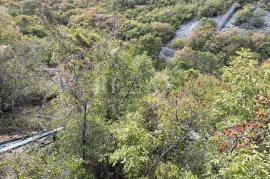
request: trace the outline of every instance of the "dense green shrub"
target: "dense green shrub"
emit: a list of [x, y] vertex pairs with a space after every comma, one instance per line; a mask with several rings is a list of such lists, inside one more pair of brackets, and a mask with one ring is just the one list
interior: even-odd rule
[[211, 18], [208, 18], [204, 17], [200, 19], [199, 23], [199, 27], [198, 27], [194, 30], [198, 30], [196, 31], [206, 29], [215, 28], [217, 27], [217, 23]]
[[161, 50], [163, 44], [162, 43], [160, 38], [156, 38], [152, 35], [148, 34], [139, 38], [138, 43], [138, 47], [136, 49], [141, 52], [147, 52], [146, 54], [151, 57], [156, 58], [158, 57], [159, 53]]
[[89, 48], [93, 46], [94, 42], [96, 42], [100, 37], [99, 35], [93, 32], [90, 32], [81, 28], [78, 28], [73, 31], [72, 31], [70, 35], [70, 39], [77, 45], [87, 48]]
[[195, 32], [189, 36], [186, 40], [186, 45], [193, 49], [193, 50], [200, 51], [210, 52], [214, 54], [219, 58], [219, 62], [226, 65], [229, 59], [229, 57], [235, 55], [235, 51], [241, 50], [241, 48], [249, 48], [253, 50], [257, 55], [257, 59], [264, 59], [269, 57], [269, 35], [265, 35], [257, 33], [253, 33], [246, 31], [242, 29], [234, 29], [213, 33], [214, 29], [211, 28], [207, 29], [207, 28]]
[[133, 54], [135, 55], [144, 54], [144, 53], [149, 56], [155, 59], [158, 57], [160, 52], [163, 45], [160, 38], [154, 36], [150, 34], [145, 34], [147, 35], [142, 36], [137, 39], [132, 39], [129, 41], [124, 43], [123, 45], [125, 49], [129, 51]]
[[[237, 28], [217, 32], [213, 19], [201, 18], [199, 25], [189, 37], [175, 40], [170, 45], [177, 51], [171, 62], [158, 57], [164, 43], [170, 41], [177, 26], [187, 20], [194, 18], [197, 12], [200, 16], [215, 16], [224, 11], [231, 5], [232, 0], [220, 1], [206, 0], [116, 0], [112, 1], [70, 0], [47, 0], [47, 8], [44, 12], [46, 25], [36, 15], [16, 14], [12, 17], [0, 7], [0, 133], [5, 128], [13, 129], [13, 123], [18, 123], [25, 128], [24, 117], [9, 121], [1, 119], [7, 115], [13, 107], [24, 108], [24, 104], [31, 104], [31, 109], [37, 102], [30, 96], [41, 93], [35, 112], [30, 111], [33, 124], [38, 122], [35, 117], [36, 111], [56, 120], [39, 119], [51, 128], [65, 127], [57, 136], [59, 140], [36, 152], [24, 153], [18, 156], [7, 154], [13, 160], [9, 162], [0, 158], [0, 177], [18, 178], [77, 178], [174, 179], [219, 178], [224, 179], [267, 178], [270, 172], [269, 163], [269, 150], [270, 78], [270, 50], [270, 37], [268, 33], [255, 32]], [[244, 16], [257, 19], [254, 9], [250, 17], [248, 12]], [[43, 27], [49, 27], [50, 31], [45, 31]], [[43, 30], [49, 35], [44, 37]], [[20, 0], [12, 0], [18, 4]]]
[[186, 44], [185, 40], [181, 38], [174, 40], [170, 43], [170, 48], [172, 48], [176, 50], [177, 48], [177, 50], [181, 50], [183, 47], [184, 49], [184, 47]]
[[39, 17], [33, 16], [20, 15], [16, 17], [16, 24], [20, 27], [20, 31], [24, 34], [29, 35], [33, 35], [38, 37], [41, 38], [45, 37], [47, 34], [47, 33], [44, 27], [41, 25], [39, 19], [37, 18]]
[[222, 0], [206, 0], [204, 1], [200, 1], [199, 4], [198, 11], [198, 15], [200, 18], [203, 17], [212, 17], [220, 15], [226, 12], [226, 9], [228, 9], [232, 3], [234, 1], [230, 0], [226, 1]]
[[150, 6], [155, 7], [162, 7], [167, 6], [174, 5], [178, 2], [175, 0], [151, 0], [148, 2]]
[[197, 52], [198, 63], [198, 67], [195, 69], [198, 69], [200, 72], [205, 73], [211, 74], [219, 68], [219, 64], [218, 59], [215, 55], [209, 52]]
[[181, 51], [177, 51], [175, 55], [174, 60], [173, 62], [175, 66], [181, 67], [183, 69], [188, 68], [192, 68], [198, 70], [202, 73], [206, 73], [211, 74], [216, 71], [219, 67], [219, 62], [217, 56], [212, 53], [208, 52], [195, 51], [187, 47], [184, 47]]
[[157, 72], [153, 78], [152, 77], [151, 84], [151, 90], [154, 92], [165, 93], [170, 90], [171, 90], [172, 86], [172, 85], [169, 80], [170, 78], [169, 74], [168, 76], [168, 71], [166, 70], [162, 70], [164, 71]]
[[35, 0], [24, 0], [23, 2], [22, 0], [21, 10], [22, 14], [29, 15], [34, 15], [37, 11], [38, 8], [37, 3]]
[[264, 21], [264, 16], [265, 14], [263, 10], [259, 8], [254, 7], [250, 5], [247, 5], [242, 8], [244, 9], [239, 10], [235, 15], [235, 25], [240, 26], [242, 26], [246, 28], [254, 28], [254, 27], [258, 28], [264, 25], [265, 19]]
[[122, 39], [126, 39], [128, 40], [134, 38], [139, 38], [139, 37], [144, 35], [150, 33], [156, 37], [158, 37], [162, 39], [162, 42], [165, 42], [172, 38], [173, 33], [172, 29], [169, 24], [165, 23], [154, 22], [150, 24], [143, 24], [133, 20], [127, 20], [129, 21], [125, 21], [117, 30], [117, 35]]
[[204, 48], [205, 44], [211, 39], [214, 33], [213, 33], [215, 30], [215, 28], [209, 28], [211, 29], [206, 29], [198, 31], [196, 31], [188, 37], [187, 36], [187, 41], [190, 47], [195, 50], [199, 50], [203, 48]]
[[250, 3], [252, 3], [259, 0], [238, 0], [238, 2], [240, 5], [244, 5]]
[[162, 40], [162, 42], [165, 42], [171, 39], [173, 35], [173, 31], [169, 24], [165, 23], [154, 22], [150, 24], [151, 29], [151, 33], [155, 35], [153, 36], [160, 37]]
[[76, 7], [73, 3], [73, 1], [69, 2], [68, 1], [64, 1], [58, 6], [58, 10], [64, 12], [68, 11], [75, 8]]
[[70, 0], [58, 1], [54, 1], [48, 0], [50, 1], [46, 1], [46, 11], [42, 12], [51, 23], [57, 23], [61, 24], [66, 25], [69, 23], [69, 17], [78, 13], [79, 11], [75, 2], [74, 2]]
[[126, 20], [119, 28], [117, 33], [120, 38], [123, 39], [128, 39], [137, 38], [150, 32], [150, 27], [148, 25], [140, 23], [136, 21], [130, 20]]
[[66, 25], [69, 23], [69, 17], [78, 13], [78, 10], [76, 9], [71, 9], [67, 11], [48, 11], [46, 15], [47, 15], [49, 20], [53, 22], [55, 22], [55, 21], [61, 24]]
[[181, 4], [177, 4], [174, 6], [170, 6], [158, 8], [156, 8], [150, 11], [146, 11], [146, 10], [143, 11], [137, 15], [136, 20], [138, 20], [141, 22], [149, 23], [154, 22], [168, 23], [175, 29], [181, 24], [184, 22], [193, 18], [195, 13], [196, 5], [192, 4], [183, 3]]
[[127, 0], [129, 1], [123, 0], [111, 0], [113, 1], [109, 0], [109, 1], [107, 0], [108, 5], [112, 6], [110, 7], [116, 10], [121, 11], [131, 8], [133, 8], [137, 5], [144, 5], [146, 3], [145, 0]]
[[196, 52], [192, 49], [186, 46], [181, 50], [179, 51], [180, 50], [176, 51], [176, 52], [174, 56], [173, 63], [174, 65], [178, 65], [179, 63], [181, 64], [181, 68], [187, 69], [192, 68], [192, 63], [195, 64], [197, 59], [196, 58]]
[[95, 22], [93, 18], [91, 18], [86, 14], [83, 14], [79, 15], [70, 17], [68, 27], [70, 27], [74, 26], [74, 27], [78, 26], [86, 28], [90, 28], [94, 26], [95, 26]]

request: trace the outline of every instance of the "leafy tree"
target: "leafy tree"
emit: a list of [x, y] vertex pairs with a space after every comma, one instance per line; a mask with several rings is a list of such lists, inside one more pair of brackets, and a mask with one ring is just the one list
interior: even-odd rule
[[141, 115], [135, 113], [133, 114], [128, 114], [125, 120], [117, 122], [113, 126], [111, 131], [113, 134], [118, 144], [113, 153], [107, 154], [109, 158], [109, 162], [114, 166], [118, 163], [121, 163], [123, 166], [123, 171], [125, 175], [129, 178], [133, 178], [141, 176], [145, 169], [145, 168], [151, 160], [150, 155], [153, 149], [155, 139], [151, 134], [144, 129], [144, 123]]
[[270, 172], [270, 170], [267, 158], [269, 157], [268, 154], [258, 153], [257, 151], [253, 151], [253, 155], [243, 154], [241, 154], [233, 159], [229, 165], [228, 168], [225, 168], [221, 169], [220, 173], [223, 178], [267, 178]]
[[153, 69], [151, 59], [145, 55], [138, 55], [134, 57], [127, 53], [120, 53], [116, 52], [112, 56], [108, 64], [108, 68], [106, 74], [105, 72], [106, 78], [106, 94], [105, 92], [106, 100], [105, 102], [107, 110], [107, 119], [120, 119], [120, 117], [125, 116], [124, 113], [127, 109], [135, 110], [133, 104], [137, 99], [142, 97], [147, 91], [149, 82], [151, 77], [153, 73]]
[[38, 93], [40, 88], [36, 84], [36, 80], [40, 80], [40, 87], [42, 84], [42, 79], [43, 74], [37, 74], [35, 70], [39, 70], [38, 63], [40, 62], [34, 57], [38, 57], [36, 53], [32, 51], [33, 46], [29, 45], [32, 41], [23, 38], [23, 36], [19, 33], [18, 29], [12, 22], [9, 16], [3, 12], [3, 17], [7, 17], [5, 21], [1, 21], [3, 26], [8, 27], [0, 31], [1, 42], [0, 51], [1, 56], [0, 61], [0, 75], [0, 108], [2, 112], [7, 112], [11, 110], [19, 103], [24, 99], [27, 104], [25, 97], [31, 94]]

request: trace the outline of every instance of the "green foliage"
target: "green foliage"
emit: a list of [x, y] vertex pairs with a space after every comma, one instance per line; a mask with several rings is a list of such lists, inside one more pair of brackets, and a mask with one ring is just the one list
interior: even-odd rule
[[231, 0], [223, 1], [225, 0], [208, 0], [204, 1], [199, 1], [198, 15], [200, 18], [203, 17], [212, 17], [220, 15], [231, 5], [233, 1]]
[[71, 16], [79, 13], [79, 11], [76, 6], [75, 3], [75, 2], [67, 0], [59, 1], [53, 1], [49, 0], [48, 2], [47, 0], [46, 8], [47, 8], [43, 15], [51, 22], [53, 23], [58, 22], [59, 24], [63, 24], [66, 25], [69, 23], [69, 19]]
[[195, 51], [190, 48], [186, 46], [181, 50], [180, 51], [176, 51], [173, 61], [174, 64], [178, 64], [181, 63], [182, 68], [191, 68], [191, 64], [194, 60], [195, 62]]
[[146, 35], [140, 38], [139, 39], [139, 46], [142, 46], [140, 47], [139, 47], [139, 51], [147, 51], [147, 55], [151, 57], [155, 57], [157, 58], [162, 47], [162, 43], [160, 38], [154, 38], [154, 37], [150, 35]]
[[170, 82], [172, 86], [171, 88], [176, 89], [181, 88], [185, 83], [185, 82], [189, 80], [189, 79], [196, 78], [199, 76], [199, 71], [191, 69], [187, 70], [184, 70], [181, 66], [179, 70], [179, 66], [175, 66], [169, 73], [170, 73]]
[[143, 24], [139, 23], [135, 21], [126, 21], [119, 27], [118, 34], [121, 38], [126, 39], [136, 38], [140, 36], [144, 35], [149, 32], [149, 27]]
[[153, 6], [154, 7], [161, 7], [171, 5], [175, 5], [177, 1], [173, 0], [163, 1], [165, 0], [150, 0], [149, 4]]
[[235, 25], [241, 26], [240, 25], [245, 27], [246, 28], [258, 28], [263, 26], [265, 22], [264, 16], [265, 14], [263, 10], [259, 8], [254, 7], [250, 5], [245, 5], [240, 11], [235, 14]]
[[22, 155], [16, 154], [10, 155], [15, 160], [9, 159], [5, 159], [1, 167], [4, 171], [8, 169], [4, 166], [8, 166], [10, 171], [7, 175], [8, 178], [24, 178], [28, 179], [33, 178], [40, 178], [44, 177], [49, 179], [58, 178], [79, 178], [84, 177], [90, 179], [92, 177], [85, 175], [85, 170], [81, 168], [81, 160], [72, 156], [58, 154], [55, 152], [48, 154], [45, 152], [41, 152], [36, 154], [31, 154], [27, 153]]
[[222, 168], [220, 172], [221, 176], [223, 176], [223, 178], [240, 178], [238, 179], [247, 178], [258, 178], [262, 179], [268, 177], [270, 172], [269, 161], [266, 159], [270, 156], [268, 154], [260, 153], [256, 152], [258, 151], [253, 151], [253, 155], [247, 154], [241, 154], [235, 157], [230, 163], [228, 167], [229, 168]]
[[267, 0], [260, 0], [259, 3], [262, 3], [263, 7], [267, 10], [269, 11], [270, 9], [270, 2]]
[[134, 0], [114, 0], [109, 2], [112, 4], [112, 8], [118, 10], [122, 11], [123, 10], [130, 8], [132, 8], [136, 5], [145, 4], [145, 1], [143, 0], [136, 0], [138, 1]]
[[217, 57], [213, 54], [209, 52], [200, 52], [196, 53], [198, 54], [198, 67], [195, 67], [195, 69], [199, 69], [201, 72], [206, 73], [210, 73], [210, 74], [217, 70], [219, 67], [218, 61]]
[[267, 89], [267, 84], [265, 84], [264, 77], [265, 72], [255, 67], [255, 61], [252, 59], [253, 55], [250, 51], [246, 50], [242, 50], [244, 51], [238, 52], [239, 56], [234, 59], [231, 63], [232, 66], [226, 69], [223, 75], [223, 80], [228, 83], [229, 83], [231, 88], [230, 92], [224, 93], [223, 99], [219, 101], [227, 105], [224, 105], [223, 113], [218, 114], [225, 117], [227, 125], [230, 125], [232, 121], [232, 123], [236, 123], [240, 121], [244, 121], [251, 117], [252, 110], [253, 96], [260, 93], [265, 93]]
[[108, 114], [108, 119], [116, 119], [122, 116], [125, 111], [128, 107], [132, 107], [132, 103], [137, 99], [143, 96], [148, 90], [148, 84], [153, 74], [153, 70], [152, 63], [151, 59], [145, 55], [138, 55], [134, 57], [127, 53], [120, 53], [119, 55], [117, 51], [112, 54], [110, 61], [108, 63], [108, 68], [105, 74], [106, 78], [106, 98], [108, 98], [106, 104], [107, 107], [110, 112]]
[[196, 6], [193, 4], [184, 3], [178, 2], [180, 3], [174, 6], [170, 6], [161, 8], [156, 8], [151, 11], [146, 13], [145, 16], [141, 16], [137, 17], [137, 19], [143, 22], [148, 22], [148, 23], [152, 22], [156, 22], [167, 23], [171, 24], [174, 29], [175, 29], [182, 23], [186, 21], [191, 19], [193, 16], [194, 15]]
[[25, 15], [32, 15], [36, 14], [37, 10], [38, 10], [38, 6], [36, 1], [34, 0], [24, 0], [23, 2], [22, 0], [21, 9], [21, 13]]
[[[269, 54], [268, 49], [269, 48], [268, 41], [269, 35], [260, 33], [253, 33], [247, 32], [243, 30], [238, 29], [234, 29], [213, 33], [214, 29], [215, 28], [208, 26], [204, 28], [198, 28], [194, 33], [187, 37], [185, 43], [189, 48], [193, 50], [193, 55], [197, 51], [206, 52], [210, 52], [216, 56], [219, 62], [223, 65], [228, 65], [229, 57], [237, 54], [234, 52], [241, 50], [241, 48], [250, 48], [256, 54], [256, 58], [261, 59], [268, 58]], [[179, 59], [179, 52], [176, 52], [175, 59]], [[189, 51], [186, 47], [180, 51]], [[193, 60], [194, 56], [188, 58]]]
[[199, 25], [199, 29], [196, 30], [200, 30], [213, 28], [216, 28], [217, 24], [213, 19], [209, 18], [206, 18], [204, 17], [200, 19]]
[[[253, 3], [255, 1], [249, 0], [239, 0], [239, 4], [242, 5], [248, 4], [249, 3]], [[254, 0], [257, 1], [259, 0]]]
[[[216, 32], [216, 23], [211, 18], [224, 13], [234, 1], [210, 0], [203, 1], [173, 0], [127, 0], [100, 1], [78, 0], [52, 0], [44, 1], [41, 8], [42, 14], [38, 16], [36, 1], [30, 0], [0, 2], [9, 9], [0, 8], [0, 127], [2, 132], [17, 126], [24, 128], [25, 124], [23, 120], [27, 121], [31, 119], [31, 126], [40, 121], [51, 130], [60, 126], [65, 129], [57, 134], [58, 140], [35, 153], [31, 152], [18, 156], [8, 154], [11, 160], [1, 156], [0, 169], [4, 177], [15, 178], [108, 178], [172, 179], [223, 178], [267, 178], [269, 174], [269, 101], [270, 89], [269, 34], [262, 32], [254, 32], [241, 29], [232, 29]], [[174, 59], [166, 61], [158, 57], [163, 45], [170, 41], [179, 25], [196, 17], [200, 19], [199, 26], [189, 37], [174, 40], [170, 47], [176, 50]], [[261, 26], [262, 14], [260, 9], [245, 5], [236, 16], [236, 24], [249, 23], [253, 26]], [[36, 111], [52, 117], [56, 120], [35, 119]], [[13, 120], [7, 121], [15, 108], [23, 110], [17, 112], [20, 116]], [[268, 6], [265, 0], [255, 3], [264, 9]], [[241, 5], [251, 3], [251, 1], [240, 1]], [[31, 115], [25, 120], [24, 113]]]
[[197, 177], [190, 172], [188, 171], [183, 171], [176, 166], [169, 162], [166, 164], [162, 163], [158, 168], [156, 171], [155, 175], [157, 179], [161, 179], [165, 178], [170, 179], [197, 179]]
[[[9, 43], [14, 46], [12, 47], [9, 45], [2, 45], [0, 48], [0, 53], [2, 58], [0, 62], [0, 108], [1, 112], [8, 112], [12, 110], [15, 106], [19, 104], [23, 105], [23, 102], [26, 106], [28, 102], [35, 101], [35, 97], [41, 95], [41, 91], [46, 91], [46, 88], [41, 89], [43, 77], [43, 74], [36, 74], [34, 70], [38, 68], [36, 64], [34, 64], [39, 62], [35, 58], [37, 55], [32, 51], [31, 45], [25, 45], [30, 42], [30, 41], [25, 40], [21, 42], [17, 42], [17, 44]], [[28, 96], [27, 101], [24, 97]], [[23, 58], [19, 57], [21, 53]], [[39, 81], [39, 85], [37, 84], [37, 80]], [[6, 35], [5, 33], [0, 35]], [[27, 51], [27, 53], [23, 53]]]
[[140, 54], [147, 53], [145, 54], [154, 59], [158, 58], [160, 52], [163, 44], [162, 43], [160, 38], [156, 38], [152, 35], [148, 34], [147, 35], [141, 36], [138, 40], [136, 39], [132, 39], [127, 45], [130, 49], [132, 53], [136, 54]]
[[137, 113], [133, 114], [128, 114], [125, 120], [114, 124], [111, 131], [114, 135], [115, 139], [117, 143], [117, 147], [112, 154], [107, 154], [109, 157], [109, 161], [114, 167], [118, 163], [123, 165], [123, 170], [128, 178], [135, 178], [143, 174], [142, 172], [150, 161], [150, 153], [152, 152], [154, 143], [154, 139], [152, 135], [144, 129], [142, 116]]
[[[206, 169], [205, 176], [217, 178], [265, 178], [269, 173], [269, 168], [266, 159], [269, 154], [265, 149], [265, 147], [269, 142], [267, 138], [261, 138], [268, 126], [264, 118], [267, 118], [269, 89], [269, 85], [267, 65], [263, 67], [256, 66], [256, 63], [253, 58], [255, 56], [249, 51], [251, 50], [242, 49], [242, 51], [237, 52], [238, 56], [232, 58], [231, 67], [226, 68], [223, 75], [223, 80], [226, 84], [226, 88], [222, 92], [220, 98], [216, 98], [214, 104], [215, 107], [209, 115], [216, 120], [212, 125], [216, 126], [217, 131], [214, 131], [213, 137], [208, 142], [210, 146], [212, 146], [208, 152], [205, 165]], [[264, 136], [269, 136], [268, 131], [266, 135]]]
[[41, 38], [45, 37], [47, 34], [47, 33], [42, 25], [40, 25], [40, 22], [38, 17], [35, 16], [31, 16], [21, 15], [16, 17], [16, 25], [20, 27], [20, 30], [23, 34], [28, 35], [33, 35], [38, 37]]
[[[172, 86], [172, 84], [170, 82], [170, 76], [168, 74], [168, 70], [162, 70], [164, 71], [157, 72], [153, 78], [152, 77], [151, 83], [151, 87], [154, 92], [162, 93], [166, 93], [166, 92], [171, 90]], [[178, 78], [177, 80], [179, 80]]]
[[151, 23], [151, 29], [153, 33], [156, 37], [160, 37], [164, 43], [165, 42], [168, 41], [171, 37], [173, 33], [171, 27], [166, 23], [162, 23], [155, 22]]
[[246, 60], [236, 60], [233, 62], [233, 67], [229, 67], [223, 74], [223, 79], [231, 84], [231, 89], [228, 91], [224, 91], [221, 98], [217, 102], [216, 106], [220, 106], [221, 108], [217, 110], [214, 114], [216, 119], [221, 120], [218, 128], [220, 127], [229, 126], [241, 121], [244, 121], [250, 117], [251, 113], [251, 109], [250, 108], [253, 101], [252, 98], [255, 94], [259, 92], [257, 84], [253, 82], [255, 76], [257, 76], [257, 69], [253, 66], [254, 64], [252, 60], [244, 59]]
[[195, 50], [203, 49], [203, 48], [207, 43], [208, 41], [212, 41], [213, 33], [215, 29], [216, 28], [212, 28], [208, 29], [203, 29], [205, 30], [196, 31], [187, 38], [187, 41], [190, 47]]
[[92, 47], [94, 43], [100, 39], [100, 36], [97, 34], [93, 32], [90, 32], [80, 28], [77, 29], [73, 31], [75, 32], [70, 32], [72, 33], [70, 39], [71, 37], [71, 39], [76, 45], [81, 46], [87, 48], [88, 48]]
[[85, 14], [80, 14], [82, 15], [73, 16], [69, 19], [69, 23], [68, 25], [69, 27], [74, 26], [79, 26], [85, 28], [89, 28], [94, 26], [95, 24], [94, 19], [89, 17], [89, 16]]
[[203, 73], [210, 73], [210, 74], [214, 72], [218, 69], [219, 66], [217, 57], [213, 54], [209, 52], [201, 52], [199, 51], [197, 52], [188, 47], [184, 47], [181, 51], [177, 51], [174, 58], [174, 65], [179, 66], [179, 67], [188, 69], [191, 68], [198, 70]]
[[177, 49], [178, 50], [182, 50], [186, 44], [185, 43], [184, 39], [180, 38], [178, 39], [177, 39], [173, 41], [170, 43], [170, 47], [176, 50]]
[[113, 26], [115, 25], [113, 21], [112, 15], [106, 14], [105, 14], [94, 9], [86, 9], [82, 14], [78, 15], [72, 15], [68, 20], [68, 27], [73, 28], [78, 28], [78, 26], [79, 26], [86, 29], [91, 29], [94, 31], [98, 31], [99, 33], [109, 32], [111, 31]]
[[0, 42], [1, 45], [14, 44], [15, 44], [20, 40], [21, 36], [17, 27], [13, 25], [12, 17], [9, 15], [7, 9], [0, 7]]
[[123, 39], [127, 39], [128, 40], [134, 38], [139, 38], [139, 37], [147, 34], [150, 33], [156, 37], [157, 37], [161, 38], [163, 42], [167, 41], [171, 38], [172, 34], [172, 30], [169, 24], [156, 22], [149, 24], [145, 24], [139, 23], [136, 21], [125, 21], [119, 28], [117, 32], [118, 36]]

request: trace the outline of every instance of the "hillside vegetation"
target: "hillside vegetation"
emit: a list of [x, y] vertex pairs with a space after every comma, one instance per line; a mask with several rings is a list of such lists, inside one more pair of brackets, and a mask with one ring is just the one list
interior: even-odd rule
[[[41, 131], [40, 124], [51, 130], [61, 127], [65, 128], [58, 132], [56, 141], [45, 148], [0, 154], [0, 178], [39, 179], [73, 178], [90, 179], [194, 179], [198, 178], [209, 179], [213, 178], [230, 179], [264, 179], [270, 177], [270, 32], [269, 19], [270, 4], [269, 0], [238, 0], [237, 11], [233, 17], [233, 28], [228, 28], [218, 31], [214, 18], [225, 14], [235, 1], [231, 0], [0, 0], [0, 135], [20, 134], [25, 135]], [[199, 25], [186, 37], [174, 38], [179, 26], [197, 20]], [[159, 54], [165, 46], [174, 50], [174, 56], [169, 60]]]

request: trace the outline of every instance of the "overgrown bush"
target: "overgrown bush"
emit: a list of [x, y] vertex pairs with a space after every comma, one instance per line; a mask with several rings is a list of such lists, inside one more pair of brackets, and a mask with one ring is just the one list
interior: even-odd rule
[[154, 36], [150, 34], [146, 34], [148, 35], [141, 36], [138, 40], [134, 39], [131, 41], [130, 42], [131, 49], [133, 47], [135, 54], [139, 54], [146, 53], [146, 54], [154, 59], [156, 59], [158, 56], [160, 52], [163, 45], [160, 38], [158, 37], [154, 37]]
[[204, 1], [200, 1], [199, 4], [198, 11], [198, 15], [200, 18], [203, 17], [212, 17], [220, 15], [226, 12], [227, 9], [229, 8], [233, 1], [231, 0], [226, 0], [228, 1], [222, 0], [206, 0]]
[[239, 10], [235, 15], [235, 20], [234, 24], [238, 26], [240, 26], [248, 29], [251, 28], [259, 28], [263, 26], [265, 22], [264, 16], [265, 14], [263, 10], [259, 8], [254, 7], [250, 5], [247, 5], [242, 8], [244, 9]]
[[20, 30], [23, 34], [28, 35], [33, 35], [38, 37], [41, 38], [45, 37], [47, 34], [45, 28], [41, 25], [39, 19], [37, 18], [39, 17], [33, 16], [20, 15], [16, 17], [16, 23], [20, 28]]
[[126, 20], [119, 28], [117, 33], [120, 38], [123, 39], [128, 39], [137, 38], [146, 34], [149, 32], [150, 32], [150, 27], [144, 24], [140, 23], [136, 21], [130, 20]]
[[170, 25], [166, 23], [153, 22], [153, 24], [152, 22], [150, 26], [151, 28], [151, 33], [155, 35], [153, 36], [160, 37], [162, 40], [162, 42], [165, 42], [171, 39], [173, 35], [173, 31]]
[[170, 48], [172, 48], [176, 50], [177, 48], [177, 50], [181, 50], [183, 47], [184, 49], [184, 47], [186, 44], [185, 40], [181, 38], [174, 40], [170, 43]]
[[28, 15], [32, 15], [36, 14], [38, 7], [37, 2], [34, 0], [24, 0], [23, 2], [22, 0], [21, 10], [22, 14]]
[[137, 15], [136, 20], [138, 20], [141, 22], [147, 23], [156, 22], [167, 23], [169, 24], [175, 29], [181, 24], [184, 22], [193, 18], [195, 13], [196, 5], [183, 2], [183, 3], [176, 4], [175, 6], [166, 6], [159, 8], [155, 8], [150, 11], [148, 11], [146, 7], [142, 12]]

